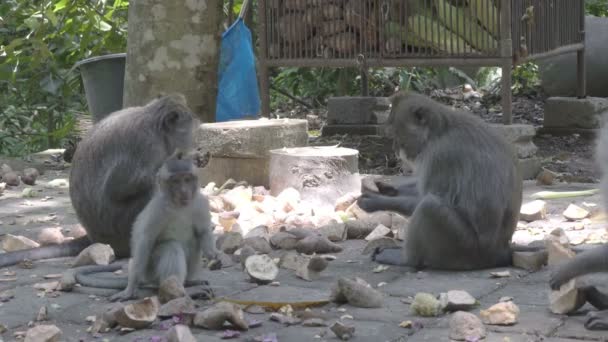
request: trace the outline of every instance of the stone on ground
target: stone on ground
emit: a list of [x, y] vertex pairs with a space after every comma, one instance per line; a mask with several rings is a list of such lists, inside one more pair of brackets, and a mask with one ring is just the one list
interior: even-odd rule
[[485, 338], [486, 334], [486, 328], [478, 317], [471, 313], [463, 311], [458, 311], [451, 315], [449, 325], [450, 329], [449, 338], [458, 341], [477, 341]]
[[521, 206], [519, 218], [527, 222], [533, 222], [531, 221], [541, 220], [545, 219], [546, 215], [546, 202], [542, 200], [534, 200], [534, 201], [526, 203]]

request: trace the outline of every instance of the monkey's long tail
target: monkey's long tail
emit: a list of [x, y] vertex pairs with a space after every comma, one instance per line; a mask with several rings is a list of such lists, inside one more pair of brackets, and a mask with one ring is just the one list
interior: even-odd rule
[[88, 237], [89, 236], [84, 236], [65, 243], [27, 249], [0, 254], [0, 267], [6, 267], [14, 265], [26, 259], [34, 261], [37, 260], [64, 257], [75, 256], [92, 243]]
[[98, 277], [92, 276], [92, 274], [106, 272], [113, 272], [122, 268], [124, 263], [122, 262], [118, 262], [110, 265], [97, 265], [77, 267], [74, 271], [74, 275], [77, 282], [83, 286], [98, 288], [113, 289], [123, 290], [126, 287], [128, 282], [126, 277]]

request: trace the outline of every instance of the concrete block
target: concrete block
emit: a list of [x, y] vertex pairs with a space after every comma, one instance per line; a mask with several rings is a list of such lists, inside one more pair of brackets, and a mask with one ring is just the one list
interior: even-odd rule
[[333, 97], [328, 100], [328, 124], [381, 124], [387, 121], [390, 108], [390, 103], [387, 98], [383, 97]]
[[339, 125], [324, 125], [321, 131], [322, 136], [341, 135], [345, 134], [356, 135], [377, 135], [381, 136], [384, 135], [384, 130], [383, 125], [377, 125], [373, 124], [361, 125], [352, 124], [346, 125]]
[[214, 123], [207, 123], [200, 125], [195, 135], [196, 143], [203, 151], [211, 152], [211, 158], [206, 167], [201, 169], [199, 173], [201, 185], [205, 185], [212, 181], [220, 185], [230, 178], [240, 181], [246, 181], [251, 184], [269, 187], [268, 176], [269, 151], [275, 149], [308, 146], [307, 120], [281, 119], [261, 119], [257, 120], [245, 120]]
[[506, 125], [502, 124], [491, 124], [491, 127], [500, 131], [509, 142], [514, 145], [519, 158], [529, 158], [535, 156], [538, 149], [532, 140], [536, 133], [535, 127], [531, 125], [519, 124]]
[[581, 128], [585, 129], [600, 128], [601, 116], [608, 111], [608, 99], [604, 98], [589, 97], [581, 99], [570, 97], [551, 97], [546, 100], [544, 115], [544, 127], [551, 128]]
[[264, 158], [212, 157], [206, 167], [199, 169], [200, 186], [204, 186], [210, 182], [215, 182], [218, 187], [231, 178], [237, 181], [246, 181], [250, 184], [256, 186], [262, 186], [269, 187], [269, 158]]
[[207, 123], [200, 125], [195, 135], [196, 145], [210, 152], [213, 157], [263, 158], [268, 157], [269, 150], [278, 148], [308, 146], [307, 120], [293, 119], [259, 119], [257, 120], [243, 120], [213, 123]]
[[535, 179], [541, 169], [541, 163], [540, 158], [534, 157], [529, 158], [519, 159], [519, 164], [522, 177], [525, 180]]

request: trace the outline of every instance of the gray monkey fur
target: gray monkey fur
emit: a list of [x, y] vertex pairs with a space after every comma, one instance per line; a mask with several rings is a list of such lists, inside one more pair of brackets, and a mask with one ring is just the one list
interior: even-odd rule
[[391, 97], [392, 108], [387, 125], [395, 141], [395, 146], [402, 159], [413, 161], [413, 176], [405, 178], [404, 184], [393, 187], [378, 182], [379, 193], [363, 190], [357, 204], [365, 211], [391, 210], [411, 217], [403, 248], [378, 250], [373, 257], [379, 263], [395, 264], [413, 267], [452, 270], [467, 270], [506, 266], [510, 264], [512, 250], [510, 242], [516, 227], [522, 200], [522, 180], [515, 151], [500, 133], [488, 126], [483, 120], [466, 112], [454, 110], [423, 95], [400, 92]]
[[108, 243], [114, 250], [117, 257], [121, 258], [130, 256], [129, 242], [132, 225], [136, 217], [150, 199], [153, 193], [156, 173], [167, 157], [171, 155], [175, 149], [189, 150], [193, 145], [193, 130], [196, 120], [187, 106], [185, 98], [180, 94], [171, 94], [151, 101], [144, 106], [126, 108], [112, 113], [94, 125], [78, 145], [72, 160], [69, 189], [71, 201], [80, 222], [88, 235], [66, 243], [0, 254], [0, 267], [13, 265], [25, 259], [35, 260], [76, 255], [93, 242]]
[[[550, 277], [550, 286], [553, 290], [557, 290], [571, 279], [593, 273], [600, 272], [608, 272], [608, 243], [577, 254], [573, 259], [558, 264]], [[594, 330], [608, 330], [608, 295], [599, 291], [595, 286], [586, 286], [580, 289], [584, 294], [588, 302], [598, 309], [603, 311], [589, 313], [584, 324], [587, 329]], [[600, 192], [602, 198], [604, 210], [608, 210], [608, 126], [604, 122], [597, 138], [595, 155], [601, 173]]]
[[104, 278], [91, 275], [100, 272], [111, 272], [122, 267], [121, 265], [94, 266], [86, 266], [75, 270], [75, 277], [78, 283], [88, 287], [114, 289], [125, 289], [109, 298], [113, 300], [123, 300], [135, 297], [140, 288], [157, 288], [159, 283], [170, 276], [176, 275], [179, 281], [187, 286], [200, 285], [208, 285], [208, 283], [200, 278], [202, 253], [209, 259], [214, 259], [217, 255], [208, 201], [199, 191], [198, 179], [194, 166], [195, 161], [187, 156], [182, 156], [182, 152], [177, 152], [162, 165], [157, 174], [157, 184], [153, 197], [137, 217], [134, 223], [130, 242], [132, 257], [127, 278]]

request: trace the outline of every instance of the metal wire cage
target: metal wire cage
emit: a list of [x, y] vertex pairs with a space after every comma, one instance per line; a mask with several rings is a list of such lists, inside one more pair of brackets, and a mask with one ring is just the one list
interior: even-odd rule
[[[585, 96], [584, 61], [584, 0], [260, 0], [258, 4], [260, 39], [259, 57], [262, 110], [266, 116], [269, 112], [269, 91], [268, 68], [276, 66], [337, 67], [359, 66], [364, 67], [467, 65], [503, 67], [503, 75], [510, 75], [512, 66], [525, 61], [573, 51], [577, 51], [578, 83], [579, 96]], [[503, 120], [505, 124], [511, 124], [511, 77], [502, 77]]]

